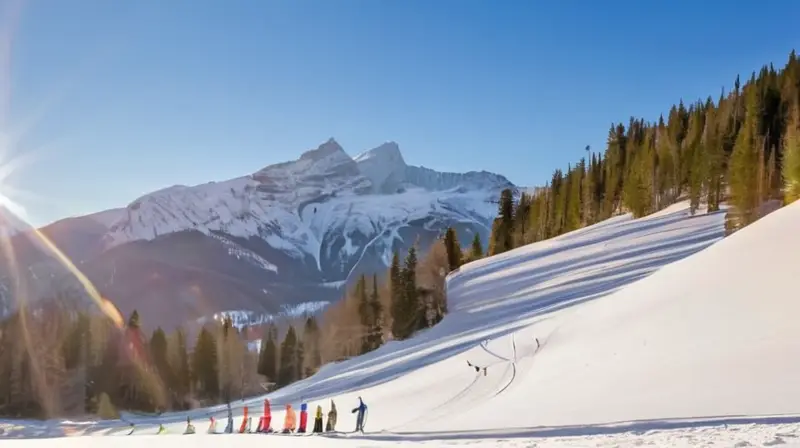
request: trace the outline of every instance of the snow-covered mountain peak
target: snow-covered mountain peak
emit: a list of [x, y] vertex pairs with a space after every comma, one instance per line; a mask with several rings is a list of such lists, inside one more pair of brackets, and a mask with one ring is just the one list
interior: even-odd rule
[[324, 180], [332, 181], [337, 177], [359, 177], [360, 173], [354, 161], [335, 140], [331, 138], [316, 148], [305, 152], [296, 160], [270, 165], [255, 173], [252, 177], [260, 182], [277, 187], [293, 185], [307, 181], [318, 182]]
[[143, 196], [118, 213], [109, 214], [108, 220], [113, 222], [103, 240], [105, 249], [132, 241], [151, 240], [172, 233], [193, 229], [202, 233], [257, 239], [295, 260], [313, 260], [313, 269], [324, 274], [329, 281], [347, 279], [347, 273], [366, 250], [389, 261], [394, 242], [404, 239], [398, 232], [414, 223], [425, 231], [456, 223], [473, 226], [482, 231], [488, 229], [497, 207], [491, 203], [501, 189], [514, 186], [502, 176], [484, 172], [446, 173], [407, 165], [397, 143], [387, 142], [354, 158], [350, 157], [333, 138], [305, 152], [296, 160], [270, 165], [250, 175], [225, 181], [208, 183], [189, 187], [177, 185]]
[[377, 147], [362, 153], [354, 158], [361, 173], [372, 181], [374, 192], [383, 193], [394, 193], [400, 188], [406, 177], [405, 175], [407, 167], [399, 148], [398, 144], [394, 142], [387, 142]]
[[398, 162], [406, 165], [398, 144], [393, 141], [388, 141], [372, 149], [365, 151], [353, 158], [358, 163], [372, 159], [377, 159], [384, 162], [397, 164]]
[[346, 153], [339, 143], [333, 138], [329, 138], [328, 140], [320, 145], [316, 149], [308, 150], [301, 155], [300, 160], [319, 160], [331, 157], [340, 158], [343, 156], [347, 157]]
[[372, 181], [374, 192], [388, 194], [401, 192], [414, 187], [422, 188], [429, 191], [439, 191], [455, 189], [468, 190], [496, 190], [514, 187], [505, 177], [484, 171], [461, 173], [441, 172], [427, 168], [410, 165], [406, 164], [398, 144], [390, 141], [358, 155], [354, 159], [361, 173]]

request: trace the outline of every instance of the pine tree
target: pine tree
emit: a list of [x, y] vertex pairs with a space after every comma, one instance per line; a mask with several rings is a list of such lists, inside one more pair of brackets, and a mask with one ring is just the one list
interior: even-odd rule
[[554, 173], [551, 182], [551, 190], [549, 200], [548, 226], [547, 233], [548, 237], [558, 235], [564, 232], [565, 226], [565, 215], [567, 191], [565, 178], [561, 170], [557, 169]]
[[[705, 154], [705, 166], [706, 170], [704, 182], [707, 195], [708, 212], [713, 212], [719, 210], [722, 193], [722, 184], [724, 173], [724, 167], [725, 157], [722, 138], [722, 124], [726, 118], [713, 105], [707, 109], [705, 122], [706, 126], [704, 135], [702, 148]], [[719, 108], [722, 108], [722, 101], [720, 101]]]
[[675, 178], [677, 150], [676, 145], [662, 117], [661, 116], [656, 130], [656, 146], [655, 151], [659, 162], [656, 172], [657, 181], [656, 185], [657, 193], [656, 208], [659, 209], [665, 205], [672, 202], [677, 196], [677, 182]]
[[276, 382], [277, 380], [278, 366], [277, 364], [279, 351], [278, 346], [278, 332], [277, 328], [274, 324], [270, 324], [268, 331], [268, 338], [264, 352], [265, 362], [264, 375], [269, 381]]
[[257, 372], [259, 375], [266, 376], [266, 374], [268, 363], [268, 359], [266, 355], [266, 350], [267, 344], [269, 340], [269, 329], [264, 330], [261, 340], [257, 368]]
[[194, 351], [192, 361], [192, 371], [197, 388], [196, 389], [199, 395], [210, 399], [216, 399], [220, 393], [218, 375], [219, 369], [217, 351], [217, 345], [212, 334], [205, 327], [200, 330]]
[[225, 316], [222, 322], [221, 335], [217, 342], [217, 352], [221, 354], [221, 361], [219, 365], [219, 382], [222, 394], [222, 400], [229, 403], [232, 399], [233, 380], [234, 381], [232, 357], [232, 345], [230, 342], [234, 332], [232, 318], [229, 316]]
[[411, 246], [408, 251], [403, 270], [404, 299], [408, 325], [403, 336], [408, 339], [417, 330], [423, 328], [425, 323], [424, 314], [424, 307], [420, 305], [416, 276], [417, 263], [416, 246]]
[[116, 328], [110, 329], [111, 325], [104, 321], [102, 327], [103, 331], [102, 334], [104, 343], [100, 349], [99, 364], [90, 373], [90, 381], [96, 385], [95, 390], [98, 397], [100, 392], [108, 392], [113, 401], [118, 402], [121, 400], [120, 391], [120, 376], [116, 370], [119, 364], [120, 352], [119, 347], [121, 335]]
[[[595, 185], [592, 169], [592, 160], [588, 161], [588, 166], [586, 161], [582, 159], [580, 166], [582, 172], [581, 193], [581, 201], [582, 205], [581, 216], [581, 225], [584, 226], [594, 222], [594, 209], [593, 205]], [[590, 149], [587, 145], [587, 153]]]
[[297, 365], [298, 343], [296, 332], [293, 326], [289, 326], [289, 328], [280, 347], [280, 364], [278, 369], [277, 382], [278, 386], [284, 386], [292, 383], [298, 379], [297, 377], [299, 370]]
[[491, 234], [490, 253], [493, 255], [505, 252], [513, 248], [513, 197], [511, 189], [504, 189], [501, 193], [498, 208], [498, 216], [495, 220]]
[[168, 345], [166, 335], [163, 330], [159, 326], [153, 333], [150, 340], [150, 353], [157, 372], [167, 389], [172, 389], [172, 385], [174, 384], [172, 372], [169, 365], [168, 358]]
[[307, 377], [313, 375], [322, 364], [320, 346], [320, 330], [316, 320], [313, 316], [310, 316], [306, 319], [303, 336], [303, 346], [306, 354], [304, 358], [305, 363], [304, 372], [304, 376]]
[[782, 175], [784, 183], [784, 203], [788, 204], [800, 199], [800, 106], [798, 102], [794, 102], [787, 123], [786, 131], [784, 135], [783, 148]]
[[133, 329], [139, 329], [140, 327], [140, 319], [138, 311], [134, 309], [132, 313], [129, 318], [127, 327]]
[[180, 401], [184, 400], [191, 390], [191, 371], [189, 365], [189, 358], [187, 348], [185, 333], [182, 328], [177, 328], [174, 334], [174, 343], [168, 344], [171, 348], [170, 365], [175, 377], [174, 389], [176, 394]]
[[117, 370], [120, 389], [120, 398], [119, 403], [121, 407], [146, 411], [152, 410], [155, 399], [152, 388], [153, 384], [148, 377], [151, 372], [146, 362], [146, 339], [141, 330], [141, 324], [138, 311], [134, 310], [129, 318], [127, 327], [124, 331], [123, 337], [127, 346], [121, 365]]
[[[700, 201], [702, 194], [702, 188], [704, 179], [706, 179], [705, 152], [702, 147], [703, 137], [706, 128], [704, 108], [700, 105], [695, 105], [690, 112], [690, 118], [687, 138], [684, 141], [684, 152], [691, 161], [691, 163], [684, 166], [688, 169], [688, 183], [690, 203], [690, 213], [695, 214], [700, 205]], [[709, 126], [714, 125], [711, 122]]]
[[405, 291], [404, 280], [397, 250], [393, 255], [389, 276], [391, 297], [390, 298], [392, 322], [391, 332], [395, 339], [403, 339], [407, 328], [407, 321], [408, 317], [406, 312]]
[[483, 257], [483, 251], [481, 239], [480, 234], [476, 232], [474, 235], [471, 246], [470, 255], [470, 260], [477, 260]]
[[372, 328], [372, 307], [367, 293], [366, 278], [362, 273], [355, 287], [355, 297], [358, 303], [358, 310], [361, 326], [361, 354], [365, 354], [371, 350], [371, 337], [370, 332]]
[[612, 125], [607, 140], [607, 149], [605, 154], [604, 175], [606, 180], [605, 185], [604, 201], [602, 207], [602, 219], [610, 217], [616, 211], [621, 198], [623, 183], [623, 175], [625, 163], [625, 154], [624, 150], [626, 143], [625, 129], [624, 125], [620, 124], [616, 126]]
[[383, 324], [382, 319], [383, 311], [383, 307], [380, 300], [377, 275], [373, 275], [373, 280], [372, 293], [370, 297], [371, 313], [372, 319], [370, 333], [370, 349], [374, 350], [380, 347], [383, 343]]
[[444, 241], [447, 253], [448, 265], [449, 271], [451, 272], [459, 268], [462, 262], [461, 257], [462, 253], [455, 230], [451, 227], [448, 227], [445, 234]]
[[530, 196], [524, 192], [521, 194], [517, 205], [512, 212], [514, 213], [512, 226], [514, 231], [512, 241], [512, 245], [516, 247], [524, 245], [528, 243], [528, 241], [526, 233], [529, 227], [530, 207]]
[[757, 134], [760, 126], [760, 107], [757, 90], [753, 84], [745, 90], [746, 104], [746, 112], [745, 121], [737, 137], [730, 161], [729, 172], [731, 199], [731, 203], [735, 206], [739, 221], [738, 226], [749, 224], [755, 220], [756, 209], [759, 204], [758, 186], [759, 160], [759, 152], [764, 140]]
[[583, 170], [580, 166], [568, 170], [567, 183], [567, 192], [565, 195], [566, 204], [565, 205], [565, 231], [571, 231], [580, 227], [581, 223], [581, 178]]
[[66, 369], [74, 369], [85, 365], [87, 361], [86, 353], [90, 347], [90, 335], [89, 320], [88, 316], [83, 313], [79, 313], [77, 318], [63, 343], [62, 349]]
[[775, 193], [780, 187], [777, 173], [779, 169], [777, 165], [777, 148], [772, 147], [769, 152], [769, 157], [767, 161], [766, 172], [766, 177], [765, 184], [766, 188], [764, 200], [768, 200], [774, 197]]
[[637, 154], [633, 159], [628, 179], [624, 185], [622, 198], [625, 205], [633, 214], [637, 218], [647, 215], [650, 210], [650, 194], [648, 172], [648, 162], [646, 154]]
[[265, 377], [267, 382], [277, 382], [278, 342], [277, 328], [274, 323], [271, 323], [265, 332], [262, 338], [261, 349], [259, 353], [257, 373]]
[[298, 339], [296, 344], [295, 361], [296, 370], [295, 373], [295, 381], [305, 378], [305, 372], [304, 368], [305, 364], [306, 349], [302, 340]]
[[533, 195], [530, 209], [529, 226], [530, 224], [529, 238], [531, 242], [539, 241], [545, 238], [547, 223], [547, 213], [545, 201], [547, 193], [547, 187], [537, 190]]

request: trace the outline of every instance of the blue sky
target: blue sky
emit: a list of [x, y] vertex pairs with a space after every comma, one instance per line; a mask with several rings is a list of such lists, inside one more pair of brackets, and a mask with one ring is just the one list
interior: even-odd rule
[[602, 151], [610, 124], [637, 115], [653, 120], [677, 100], [719, 95], [720, 88], [772, 61], [782, 67], [790, 50], [800, 45], [796, 19], [800, 14], [797, 1], [724, 2], [712, 1], [428, 0], [230, 0], [109, 1], [105, 0], [23, 0], [17, 21], [5, 11], [0, 40], [14, 24], [11, 63], [0, 68], [11, 80], [5, 129], [23, 133], [13, 152], [31, 161], [6, 180], [5, 193], [24, 205], [33, 224], [125, 205], [144, 193], [174, 184], [194, 184], [240, 176], [272, 163], [293, 159], [333, 135], [352, 156], [390, 139], [398, 142], [408, 163], [449, 171], [486, 170], [503, 174], [518, 185], [538, 185], [546, 181], [553, 170], [581, 158], [585, 145]]

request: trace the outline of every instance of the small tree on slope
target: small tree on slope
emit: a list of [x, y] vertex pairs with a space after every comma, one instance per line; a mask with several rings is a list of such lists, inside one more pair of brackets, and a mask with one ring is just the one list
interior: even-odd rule
[[786, 205], [800, 199], [800, 107], [796, 101], [792, 108], [788, 122], [783, 144], [784, 153], [783, 158], [782, 174], [784, 181], [784, 198]]

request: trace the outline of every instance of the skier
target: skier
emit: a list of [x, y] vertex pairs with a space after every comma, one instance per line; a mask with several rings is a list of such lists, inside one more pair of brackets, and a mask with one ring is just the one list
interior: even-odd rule
[[265, 398], [264, 403], [264, 414], [260, 419], [257, 431], [263, 433], [268, 433], [272, 432], [271, 423], [271, 413], [269, 400]]
[[482, 368], [476, 365], [471, 364], [467, 359], [467, 365], [475, 369], [476, 373], [479, 373], [482, 369], [485, 377], [487, 374], [487, 367], [484, 367]]
[[538, 339], [538, 337], [536, 338], [535, 339], [537, 347], [537, 351], [540, 347], [540, 343]]
[[359, 433], [359, 431], [363, 433], [364, 420], [367, 407], [363, 401], [361, 397], [358, 397], [359, 401], [359, 405], [352, 410], [352, 414], [358, 412], [357, 417], [356, 427], [355, 431]]
[[295, 431], [296, 425], [296, 413], [292, 408], [291, 404], [286, 404], [286, 409], [284, 422], [283, 433], [287, 434]]
[[210, 418], [209, 426], [207, 432], [209, 434], [215, 434], [216, 432], [216, 420], [212, 415]]
[[248, 416], [249, 410], [248, 411], [248, 406], [244, 406], [244, 410], [243, 419], [240, 425], [239, 431], [237, 432], [242, 433], [249, 432], [250, 424], [250, 420]]
[[316, 409], [316, 412], [314, 422], [313, 433], [321, 433], [323, 429], [323, 413], [322, 408], [319, 404]]
[[187, 416], [187, 424], [184, 434], [195, 434], [195, 428], [192, 424], [189, 416]]
[[305, 433], [306, 431], [308, 414], [307, 416], [307, 404], [305, 403], [301, 403], [300, 420], [297, 432], [300, 433]]
[[338, 414], [336, 409], [335, 402], [331, 399], [331, 409], [328, 414], [328, 419], [326, 427], [326, 432], [335, 431], [335, 428]]
[[157, 432], [158, 435], [160, 435], [166, 432], [166, 428], [162, 425], [164, 424], [159, 424], [159, 428]]
[[226, 427], [224, 432], [229, 434], [233, 433], [233, 423], [234, 425], [232, 414], [232, 410], [229, 402], [227, 405], [227, 413], [228, 419]]

